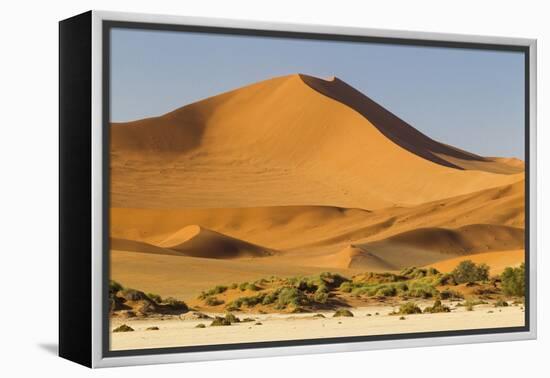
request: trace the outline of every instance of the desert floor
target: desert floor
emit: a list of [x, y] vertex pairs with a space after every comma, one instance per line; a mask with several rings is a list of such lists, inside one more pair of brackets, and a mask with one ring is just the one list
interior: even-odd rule
[[[388, 315], [397, 308], [389, 306], [372, 306], [353, 309], [354, 317], [332, 317], [332, 312], [323, 313], [326, 318], [317, 318], [310, 314], [254, 314], [255, 322], [244, 322], [227, 326], [209, 327], [211, 320], [183, 320], [178, 318], [156, 319], [112, 319], [112, 329], [124, 323], [133, 328], [135, 332], [111, 333], [111, 349], [116, 350], [221, 344], [322, 338], [427, 332], [523, 326], [525, 313], [521, 306], [513, 306], [497, 308], [490, 304], [475, 306], [474, 311], [467, 311], [462, 307], [456, 307], [449, 313], [405, 315], [404, 321], [397, 315]], [[159, 327], [158, 331], [149, 331], [145, 329], [154, 326]], [[194, 328], [201, 323], [205, 324], [207, 328]]]

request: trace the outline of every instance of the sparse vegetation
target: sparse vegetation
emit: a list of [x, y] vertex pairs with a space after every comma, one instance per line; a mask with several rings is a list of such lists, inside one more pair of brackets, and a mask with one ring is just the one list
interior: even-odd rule
[[464, 296], [460, 293], [457, 291], [449, 289], [445, 289], [439, 293], [440, 298], [443, 300], [460, 300], [464, 298]]
[[407, 314], [417, 314], [422, 313], [422, 310], [413, 302], [408, 302], [403, 304], [399, 307], [399, 312], [398, 310], [397, 314], [409, 315]]
[[473, 283], [477, 281], [487, 281], [489, 278], [489, 266], [485, 264], [481, 264], [477, 265], [470, 260], [466, 260], [459, 263], [457, 267], [453, 270], [451, 274], [457, 284], [466, 283]]
[[172, 297], [168, 297], [163, 301], [163, 305], [164, 304], [170, 308], [170, 309], [185, 312], [189, 310], [189, 309], [185, 302], [182, 301]]
[[110, 280], [109, 283], [109, 293], [114, 295], [115, 294], [124, 289], [122, 285], [116, 281], [112, 280]]
[[497, 300], [494, 304], [494, 307], [507, 307], [509, 306], [508, 302], [505, 301], [501, 299]]
[[333, 316], [334, 317], [353, 317], [354, 315], [352, 312], [346, 309], [340, 309], [336, 310]]
[[206, 328], [206, 325], [202, 323], [200, 323], [196, 325], [195, 328]]
[[162, 303], [162, 297], [159, 295], [152, 293], [147, 293], [147, 296], [151, 299], [158, 304]]
[[449, 307], [442, 304], [441, 300], [437, 299], [434, 303], [433, 306], [427, 307], [425, 308], [423, 312], [426, 313], [439, 313], [450, 312], [450, 308]]
[[150, 326], [152, 327], [148, 327], [147, 326], [146, 331], [154, 331], [159, 330], [159, 327], [155, 326]]
[[209, 306], [216, 306], [220, 305], [224, 303], [224, 301], [217, 298], [218, 297], [210, 296], [212, 297], [207, 297], [205, 300], [205, 304]]
[[239, 323], [240, 321], [240, 319], [238, 317], [231, 313], [226, 313], [225, 318], [225, 320], [231, 323]]
[[230, 326], [231, 324], [231, 322], [225, 318], [223, 317], [216, 316], [210, 325], [211, 327], [216, 326]]
[[525, 265], [523, 262], [518, 268], [506, 267], [501, 276], [502, 288], [505, 295], [523, 297], [525, 296]]
[[123, 324], [118, 327], [114, 329], [113, 328], [113, 332], [117, 332], [115, 333], [122, 332], [133, 332], [134, 330], [133, 328], [125, 324]]
[[203, 300], [211, 296], [213, 296], [224, 293], [228, 288], [227, 286], [219, 285], [218, 285], [213, 288], [205, 292], [204, 291], [200, 294], [198, 298], [202, 300]]

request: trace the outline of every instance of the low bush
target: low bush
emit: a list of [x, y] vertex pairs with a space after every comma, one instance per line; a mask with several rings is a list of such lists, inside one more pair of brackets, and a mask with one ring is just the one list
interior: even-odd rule
[[479, 265], [476, 264], [470, 260], [461, 261], [457, 266], [451, 273], [454, 279], [458, 284], [465, 283], [472, 283], [478, 281], [485, 281], [489, 279], [489, 266], [483, 263]]
[[205, 300], [205, 304], [209, 306], [216, 306], [220, 305], [224, 303], [224, 301], [219, 299], [216, 297], [210, 296], [212, 297], [207, 297]]
[[437, 299], [436, 301], [435, 299], [434, 305], [430, 307], [426, 307], [423, 312], [426, 313], [439, 313], [450, 312], [450, 308], [447, 306], [443, 305], [439, 299]]
[[144, 292], [137, 290], [129, 288], [126, 288], [120, 291], [120, 295], [125, 299], [129, 301], [131, 301], [150, 300], [150, 299]]
[[408, 302], [401, 305], [397, 314], [405, 314], [403, 315], [412, 314], [417, 314], [422, 313], [422, 310], [413, 302]]
[[169, 307], [173, 310], [184, 311], [188, 311], [189, 309], [186, 303], [182, 301], [172, 297], [165, 298], [163, 303]]
[[226, 313], [225, 318], [225, 320], [229, 321], [231, 323], [239, 323], [240, 321], [240, 319], [238, 317], [231, 313]]
[[228, 287], [223, 285], [218, 285], [213, 288], [205, 292], [203, 292], [199, 295], [199, 299], [203, 299], [203, 300], [210, 296], [212, 296], [224, 293], [226, 290], [227, 292]]
[[216, 326], [230, 326], [231, 324], [231, 322], [225, 318], [223, 317], [216, 316], [210, 325], [211, 327]]
[[439, 274], [439, 270], [438, 272], [435, 268], [425, 268], [409, 267], [411, 268], [406, 268], [401, 271], [400, 275], [405, 277], [409, 279], [417, 279], [435, 275]]
[[353, 287], [352, 283], [348, 281], [344, 282], [340, 285], [339, 290], [346, 293], [350, 293], [352, 291]]
[[152, 293], [147, 293], [147, 296], [152, 300], [158, 304], [162, 303], [162, 297], [160, 295]]
[[346, 309], [340, 309], [336, 310], [333, 316], [334, 317], [352, 317], [354, 316], [352, 312]]
[[202, 323], [200, 323], [196, 325], [195, 328], [206, 328], [206, 325]]
[[439, 295], [439, 292], [434, 286], [420, 282], [413, 282], [409, 285], [409, 289], [406, 294], [408, 297], [423, 298], [425, 299], [435, 297]]
[[303, 292], [294, 287], [290, 288], [286, 287], [280, 290], [277, 297], [277, 308], [281, 309], [285, 308], [290, 305], [297, 307], [303, 305], [307, 305], [308, 303], [307, 297], [303, 293]]
[[501, 276], [502, 289], [505, 295], [516, 296], [522, 297], [525, 296], [525, 265], [522, 263], [519, 268], [506, 267]]
[[460, 292], [453, 290], [449, 289], [445, 289], [439, 293], [440, 298], [443, 300], [459, 300], [464, 298], [463, 296]]
[[317, 291], [314, 296], [314, 301], [321, 304], [325, 304], [328, 301], [329, 295], [327, 292], [323, 291]]
[[494, 304], [494, 307], [507, 307], [509, 306], [508, 302], [505, 301], [501, 299], [497, 300]]
[[133, 332], [134, 330], [133, 328], [125, 324], [123, 324], [118, 327], [114, 329], [113, 328], [113, 332]]
[[239, 285], [239, 289], [242, 291], [248, 291], [246, 290], [253, 291], [257, 291], [261, 289], [253, 283], [245, 282], [244, 282]]
[[122, 285], [116, 281], [112, 280], [110, 280], [109, 283], [109, 293], [111, 294], [115, 294], [124, 289]]

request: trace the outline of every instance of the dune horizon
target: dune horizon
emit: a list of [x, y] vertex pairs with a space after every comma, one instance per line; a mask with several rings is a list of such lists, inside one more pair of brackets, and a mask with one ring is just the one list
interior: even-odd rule
[[[161, 116], [110, 125], [111, 198], [110, 221], [110, 278], [127, 286], [165, 297], [175, 297], [212, 311], [225, 312], [222, 302], [236, 299], [229, 294], [219, 303], [206, 305], [196, 297], [211, 287], [276, 278], [312, 276], [327, 273], [359, 278], [365, 272], [396, 275], [412, 267], [449, 274], [462, 260], [487, 265], [492, 278], [508, 267], [517, 267], [525, 261], [525, 163], [519, 159], [508, 157], [484, 157], [437, 141], [424, 134], [339, 78], [321, 79], [299, 73], [261, 81], [180, 107]], [[356, 299], [345, 297], [353, 308]]]

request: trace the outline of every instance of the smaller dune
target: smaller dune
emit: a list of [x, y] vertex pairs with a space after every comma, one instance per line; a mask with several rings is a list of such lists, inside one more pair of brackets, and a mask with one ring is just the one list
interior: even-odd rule
[[217, 259], [230, 259], [252, 257], [263, 257], [272, 255], [274, 251], [269, 249], [207, 229], [197, 225], [189, 225], [178, 231], [163, 241], [158, 246], [182, 253], [187, 256]]
[[364, 269], [376, 271], [388, 271], [397, 270], [394, 266], [390, 264], [383, 259], [356, 245], [350, 245], [337, 253], [341, 258], [342, 267]]
[[110, 238], [110, 249], [113, 250], [132, 252], [144, 253], [155, 254], [172, 255], [181, 256], [182, 254], [178, 252], [143, 242], [125, 239], [117, 238]]

